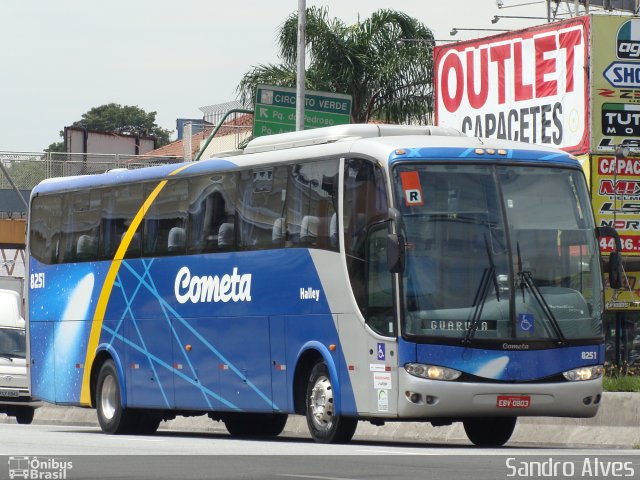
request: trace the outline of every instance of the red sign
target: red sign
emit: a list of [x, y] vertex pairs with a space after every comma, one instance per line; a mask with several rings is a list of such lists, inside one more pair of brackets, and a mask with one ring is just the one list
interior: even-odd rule
[[640, 176], [640, 160], [636, 158], [618, 158], [606, 156], [601, 156], [597, 158], [598, 172], [601, 175], [615, 175], [636, 176]]
[[436, 121], [438, 125], [456, 128], [471, 136], [512, 140], [558, 147], [574, 153], [586, 153], [588, 149], [588, 64], [589, 16], [480, 39], [435, 47], [434, 51], [436, 79]]
[[411, 171], [409, 172], [401, 172], [400, 175], [402, 187], [404, 191], [406, 205], [410, 207], [415, 206], [420, 206], [424, 205], [423, 193], [420, 182], [418, 171]]
[[508, 395], [506, 396], [498, 396], [496, 406], [498, 408], [530, 408], [531, 400], [530, 396], [516, 396]]

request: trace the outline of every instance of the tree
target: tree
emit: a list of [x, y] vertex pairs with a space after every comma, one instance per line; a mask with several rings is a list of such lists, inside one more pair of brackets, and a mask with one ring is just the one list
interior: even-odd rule
[[[352, 98], [351, 122], [365, 123], [375, 119], [390, 123], [429, 123], [433, 109], [433, 60], [432, 53], [434, 42], [432, 31], [417, 20], [401, 12], [385, 9], [374, 12], [370, 18], [347, 27], [340, 19], [329, 19], [327, 9], [311, 7], [306, 10], [306, 41], [309, 63], [306, 71], [305, 89], [350, 94]], [[242, 101], [248, 103], [253, 102], [257, 85], [264, 84], [286, 87], [295, 87], [296, 81], [297, 37], [297, 11], [287, 18], [279, 32], [279, 54], [283, 64], [262, 64], [255, 66], [245, 74], [237, 88]]]
[[[103, 132], [115, 132], [124, 135], [154, 136], [157, 140], [156, 146], [160, 147], [169, 143], [171, 131], [159, 127], [156, 123], [156, 112], [147, 112], [136, 106], [124, 106], [114, 103], [110, 103], [101, 106], [95, 107], [82, 115], [81, 119], [73, 123], [71, 126], [85, 128], [89, 130]], [[46, 151], [65, 151], [60, 148], [62, 141], [50, 145]], [[60, 137], [65, 134], [61, 130]]]

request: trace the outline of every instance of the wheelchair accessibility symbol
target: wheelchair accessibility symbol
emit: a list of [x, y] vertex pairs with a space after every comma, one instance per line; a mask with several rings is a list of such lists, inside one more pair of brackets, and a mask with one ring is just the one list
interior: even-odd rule
[[518, 322], [520, 330], [527, 332], [534, 332], [534, 318], [533, 314], [518, 314]]

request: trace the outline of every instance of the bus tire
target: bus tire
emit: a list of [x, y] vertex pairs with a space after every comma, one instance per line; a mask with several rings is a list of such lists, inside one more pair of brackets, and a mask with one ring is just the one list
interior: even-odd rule
[[17, 407], [15, 416], [18, 424], [31, 424], [34, 417], [34, 413], [35, 409], [33, 407], [25, 406]]
[[470, 441], [475, 445], [481, 447], [498, 447], [504, 445], [511, 437], [516, 425], [517, 417], [498, 417], [496, 418], [477, 418], [467, 419], [463, 421], [465, 431]]
[[149, 413], [141, 412], [136, 412], [136, 423], [132, 433], [143, 435], [152, 435], [158, 430], [160, 423], [162, 419], [160, 417], [153, 415]]
[[350, 441], [355, 432], [358, 422], [357, 418], [335, 415], [335, 400], [331, 380], [327, 366], [323, 360], [314, 365], [309, 378], [306, 393], [306, 416], [308, 428], [314, 441], [321, 443], [345, 443]]
[[226, 428], [232, 436], [241, 437], [248, 437], [252, 436], [259, 437], [277, 436], [283, 431], [287, 421], [288, 415], [284, 414], [234, 413], [225, 416], [223, 420]]
[[96, 389], [96, 409], [99, 423], [103, 432], [111, 434], [117, 434], [130, 433], [136, 429], [137, 422], [133, 412], [122, 407], [119, 382], [115, 366], [113, 361], [110, 359], [105, 361], [100, 370], [98, 375]]

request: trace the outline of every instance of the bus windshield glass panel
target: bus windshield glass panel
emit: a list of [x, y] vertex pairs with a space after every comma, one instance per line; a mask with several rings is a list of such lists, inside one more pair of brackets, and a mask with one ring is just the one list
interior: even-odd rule
[[406, 243], [406, 266], [403, 276], [404, 333], [417, 339], [473, 344], [510, 341], [565, 345], [572, 341], [600, 338], [602, 334], [601, 276], [598, 251], [593, 234], [594, 225], [584, 178], [580, 172], [569, 169], [548, 167], [479, 165], [401, 164], [394, 169], [397, 203], [403, 217], [402, 230]]

